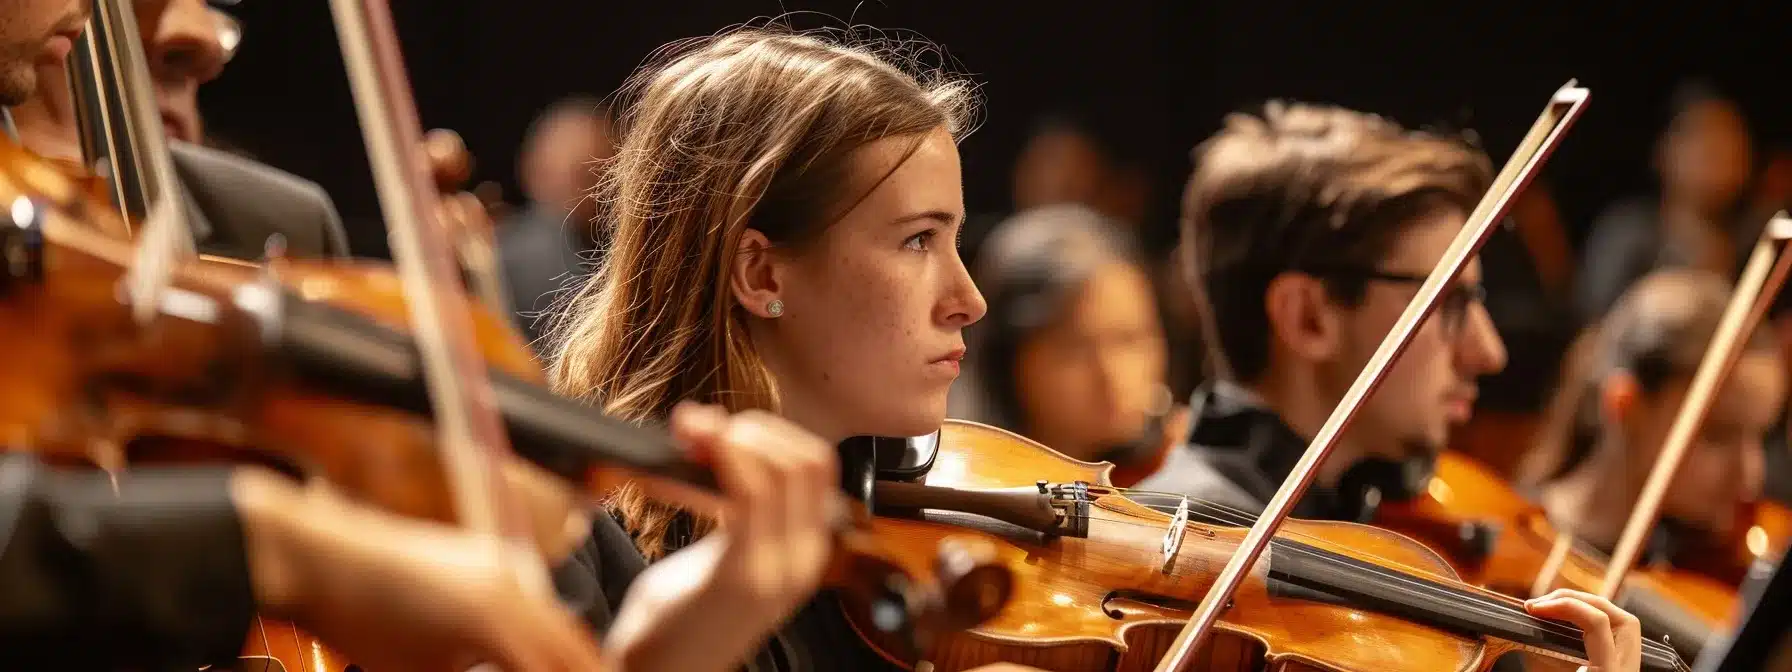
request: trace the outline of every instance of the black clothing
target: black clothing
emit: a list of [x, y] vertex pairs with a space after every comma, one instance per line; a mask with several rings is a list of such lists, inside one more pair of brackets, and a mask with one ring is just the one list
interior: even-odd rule
[[98, 472], [55, 473], [30, 456], [0, 455], [0, 596], [0, 649], [12, 665], [23, 668], [94, 669], [190, 669], [233, 661], [242, 650], [255, 609], [241, 524], [230, 498], [228, 468], [135, 469], [118, 477], [117, 492], [107, 476]]
[[[752, 662], [742, 669], [746, 672], [829, 672], [833, 671], [874, 672], [899, 670], [863, 643], [847, 622], [832, 592], [823, 590], [764, 645]], [[618, 610], [628, 587], [647, 565], [628, 535], [611, 515], [600, 515], [586, 545], [554, 573], [563, 600], [583, 616], [599, 634], [606, 631]], [[668, 551], [690, 544], [689, 521], [681, 517], [669, 535]]]

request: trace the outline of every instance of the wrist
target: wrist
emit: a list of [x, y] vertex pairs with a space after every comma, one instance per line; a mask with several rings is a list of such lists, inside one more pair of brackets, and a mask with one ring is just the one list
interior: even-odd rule
[[259, 608], [272, 614], [282, 616], [296, 609], [303, 593], [302, 552], [304, 548], [302, 519], [304, 499], [296, 486], [283, 477], [260, 469], [247, 468], [236, 470], [231, 479], [231, 495], [243, 528], [246, 561], [256, 602]]

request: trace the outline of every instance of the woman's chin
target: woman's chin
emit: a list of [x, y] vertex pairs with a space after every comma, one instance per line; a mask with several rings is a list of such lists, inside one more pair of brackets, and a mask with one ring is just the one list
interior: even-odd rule
[[940, 404], [897, 409], [893, 409], [870, 425], [878, 429], [870, 435], [897, 438], [919, 437], [932, 434], [940, 429], [946, 418], [946, 409], [943, 400]]

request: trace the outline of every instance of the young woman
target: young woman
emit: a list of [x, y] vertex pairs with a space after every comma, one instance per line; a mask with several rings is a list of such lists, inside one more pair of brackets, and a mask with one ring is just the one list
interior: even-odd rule
[[[987, 310], [954, 245], [965, 215], [957, 139], [970, 129], [970, 86], [935, 71], [911, 76], [867, 49], [841, 46], [816, 37], [761, 30], [742, 30], [678, 45], [632, 79], [620, 146], [598, 196], [611, 242], [600, 269], [576, 295], [553, 333], [559, 346], [549, 369], [559, 392], [595, 401], [610, 412], [642, 422], [657, 422], [682, 399], [774, 411], [829, 443], [857, 435], [918, 436], [938, 430], [964, 351], [962, 332]], [[787, 624], [755, 661], [755, 669], [870, 670], [889, 666], [860, 645], [833, 602], [823, 594]], [[651, 560], [731, 530], [706, 512], [682, 511], [631, 487], [615, 492], [612, 503], [643, 553]], [[1586, 624], [1595, 664], [1610, 672], [1638, 669], [1641, 646], [1634, 619], [1597, 600], [1564, 597], [1534, 608], [1540, 614]], [[773, 565], [781, 581], [798, 570]]]
[[[1660, 270], [1641, 279], [1617, 301], [1609, 315], [1583, 338], [1572, 353], [1565, 380], [1544, 429], [1544, 442], [1525, 468], [1530, 481], [1540, 483], [1540, 498], [1552, 517], [1589, 543], [1609, 549], [1617, 540], [1652, 468], [1733, 290], [1721, 276], [1708, 270]], [[1764, 481], [1764, 437], [1784, 407], [1787, 380], [1779, 349], [1768, 331], [1753, 333], [1734, 369], [1719, 387], [1711, 412], [1698, 431], [1662, 503], [1662, 531], [1653, 540], [1665, 554], [1675, 542], [1732, 532], [1741, 505], [1757, 499]]]
[[1164, 420], [1173, 403], [1165, 383], [1167, 348], [1150, 278], [1127, 231], [1096, 211], [1080, 205], [1056, 205], [1027, 210], [999, 224], [985, 241], [972, 276], [989, 303], [989, 314], [968, 332], [970, 369], [952, 391], [950, 415], [1010, 429], [1072, 457], [1089, 461], [1107, 460], [1147, 474], [1167, 443], [1180, 443], [1185, 427], [1166, 426]]

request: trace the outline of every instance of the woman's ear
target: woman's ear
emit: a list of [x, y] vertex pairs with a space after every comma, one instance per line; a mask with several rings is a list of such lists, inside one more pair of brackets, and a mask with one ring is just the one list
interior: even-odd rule
[[781, 297], [783, 271], [771, 242], [763, 233], [753, 229], [748, 229], [742, 234], [730, 276], [730, 282], [735, 298], [747, 312], [762, 318], [774, 318], [783, 312]]
[[1271, 280], [1265, 292], [1264, 305], [1270, 334], [1281, 346], [1290, 350], [1303, 359], [1318, 361], [1335, 357], [1342, 344], [1342, 317], [1333, 303], [1329, 301], [1323, 283], [1312, 276], [1296, 273], [1284, 273]]
[[1640, 384], [1632, 373], [1624, 370], [1619, 370], [1605, 377], [1599, 387], [1601, 415], [1609, 422], [1620, 423], [1632, 417], [1641, 401], [1641, 392]]

